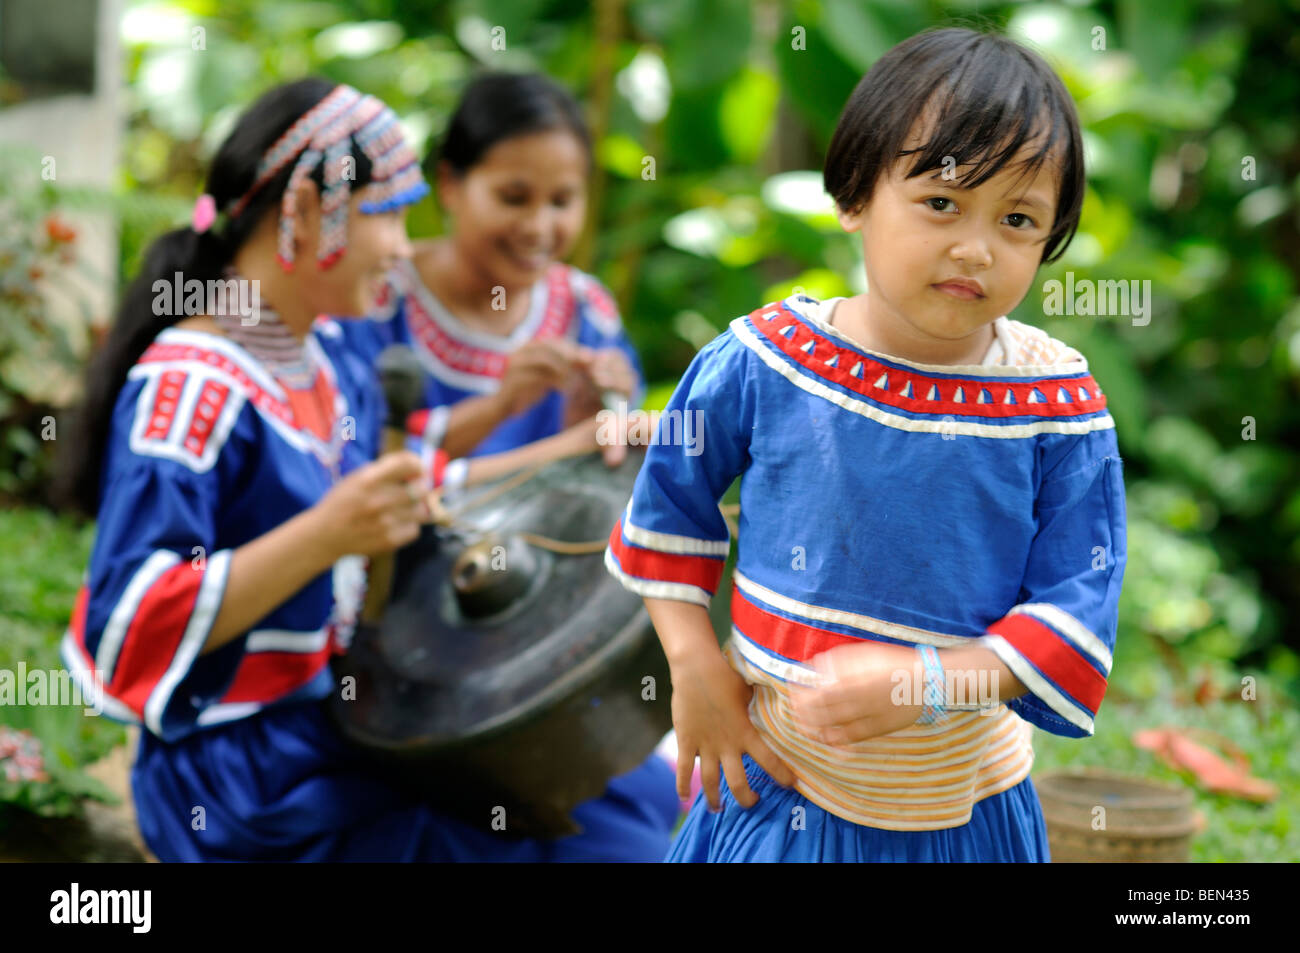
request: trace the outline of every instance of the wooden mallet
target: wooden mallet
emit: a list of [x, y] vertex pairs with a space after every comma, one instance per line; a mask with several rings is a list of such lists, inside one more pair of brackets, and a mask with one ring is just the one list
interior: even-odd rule
[[[387, 406], [387, 416], [382, 434], [380, 454], [405, 449], [406, 420], [419, 402], [423, 387], [423, 373], [417, 358], [408, 346], [394, 344], [385, 348], [376, 361], [376, 370]], [[364, 623], [376, 624], [381, 620], [390, 597], [395, 563], [395, 553], [374, 554], [369, 560], [368, 579], [366, 598], [361, 617]]]

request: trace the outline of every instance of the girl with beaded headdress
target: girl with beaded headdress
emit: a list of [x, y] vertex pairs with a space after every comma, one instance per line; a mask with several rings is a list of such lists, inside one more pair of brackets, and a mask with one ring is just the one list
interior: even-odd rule
[[[320, 704], [333, 689], [329, 657], [347, 649], [364, 593], [363, 557], [388, 552], [414, 539], [429, 514], [427, 490], [438, 474], [410, 451], [377, 456], [384, 402], [371, 367], [345, 344], [338, 322], [318, 315], [360, 316], [373, 308], [385, 274], [409, 253], [404, 210], [428, 190], [393, 113], [377, 99], [321, 79], [306, 79], [273, 89], [250, 107], [218, 150], [190, 227], [167, 233], [151, 246], [88, 377], [85, 407], [66, 446], [61, 495], [98, 521], [95, 545], [62, 649], [65, 666], [110, 716], [142, 727], [131, 783], [142, 834], [150, 849], [163, 860], [549, 859], [553, 845], [506, 839], [450, 821], [380, 777], [337, 737]], [[557, 435], [543, 456], [595, 450], [594, 432], [588, 428]], [[472, 481], [513, 463], [498, 458], [467, 474]]]

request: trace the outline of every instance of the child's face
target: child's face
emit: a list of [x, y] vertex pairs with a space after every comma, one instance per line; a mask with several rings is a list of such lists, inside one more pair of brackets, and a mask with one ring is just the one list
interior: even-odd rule
[[[1027, 149], [974, 190], [961, 188], [958, 181], [966, 167], [956, 167], [945, 181], [943, 169], [904, 179], [911, 157], [899, 160], [889, 176], [880, 178], [869, 202], [859, 210], [839, 213], [842, 226], [849, 232], [861, 230], [868, 283], [868, 312], [873, 323], [922, 340], [961, 341], [1000, 316], [1010, 313], [1027, 293], [1039, 265], [1054, 220], [1058, 182], [1056, 168], [1048, 160], [1031, 180], [1017, 164], [1032, 153]], [[955, 278], [978, 284], [978, 293], [942, 286]], [[907, 148], [920, 144], [914, 139]]]
[[588, 158], [584, 145], [570, 131], [554, 129], [517, 136], [495, 143], [469, 171], [460, 177], [444, 166], [439, 175], [440, 200], [455, 220], [454, 242], [462, 257], [494, 285], [517, 288], [537, 281], [552, 263], [567, 256], [580, 233], [585, 216]]

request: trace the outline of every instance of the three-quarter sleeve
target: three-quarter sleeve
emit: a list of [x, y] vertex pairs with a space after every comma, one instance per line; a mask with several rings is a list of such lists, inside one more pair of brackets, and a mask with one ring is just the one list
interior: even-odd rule
[[1030, 691], [1007, 705], [1027, 721], [1054, 734], [1071, 737], [1090, 736], [1107, 685], [1117, 633], [1119, 596], [1126, 560], [1126, 515], [1122, 465], [1113, 428], [1085, 434], [1041, 482], [1035, 506], [1037, 529], [1027, 560], [1018, 604], [988, 628], [980, 642], [994, 652]]
[[718, 585], [730, 545], [730, 533], [717, 505], [729, 486], [748, 466], [754, 407], [751, 372], [745, 347], [728, 330], [700, 351], [692, 362], [658, 420], [627, 509], [613, 529], [606, 552], [606, 567], [628, 589], [646, 597], [672, 599], [696, 603], [707, 607]]
[[218, 529], [230, 474], [238, 464], [231, 434], [246, 406], [243, 394], [204, 374], [173, 370], [145, 377], [143, 387], [129, 387], [119, 400], [117, 437], [107, 466], [94, 547], [82, 592], [63, 646], [64, 662], [79, 681], [102, 693], [105, 713], [123, 720], [142, 722], [155, 735], [168, 741], [187, 733], [203, 709], [217, 702], [233, 680], [244, 651], [239, 644], [226, 645], [195, 666], [219, 612], [225, 593], [232, 549], [219, 546]]

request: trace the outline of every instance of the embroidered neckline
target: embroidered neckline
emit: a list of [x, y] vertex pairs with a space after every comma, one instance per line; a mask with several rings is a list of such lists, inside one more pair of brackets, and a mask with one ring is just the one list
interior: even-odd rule
[[301, 350], [323, 379], [333, 397], [334, 422], [329, 440], [324, 439], [298, 419], [285, 387], [255, 355], [239, 342], [208, 331], [172, 327], [163, 330], [140, 358], [140, 364], [190, 360], [206, 365], [234, 380], [255, 408], [284, 434], [305, 445], [335, 480], [339, 479], [343, 444], [342, 430], [337, 424], [347, 414], [347, 401], [339, 386], [337, 375], [328, 357], [311, 334], [301, 342]]
[[414, 275], [405, 291], [407, 306], [404, 310], [410, 335], [423, 362], [433, 376], [453, 386], [465, 388], [464, 380], [448, 379], [447, 375], [466, 375], [492, 382], [501, 378], [511, 352], [527, 340], [562, 337], [570, 330], [573, 312], [573, 297], [567, 277], [567, 266], [556, 264], [549, 270], [542, 292], [535, 292], [533, 307], [537, 310], [507, 338], [497, 338], [464, 328]]
[[[996, 367], [981, 365], [938, 366], [914, 364], [877, 354], [854, 343], [818, 318], [792, 308], [789, 299], [761, 308], [745, 318], [736, 319], [756, 331], [761, 341], [818, 378], [895, 410], [914, 413], [1005, 418], [1030, 416], [1045, 417], [1072, 417], [1105, 412], [1106, 399], [1085, 369], [1072, 371], [1080, 362], [1054, 366], [1018, 367]], [[1051, 372], [1047, 375], [1031, 373], [1036, 370]]]
[[[305, 343], [310, 334], [300, 340], [272, 309], [261, 305], [253, 315], [222, 313], [214, 314], [214, 320], [229, 340], [241, 347], [269, 370], [274, 377], [293, 390], [308, 390], [314, 386], [319, 368], [315, 357]], [[251, 323], [244, 324], [246, 317], [254, 318]]]
[[413, 261], [405, 260], [401, 264], [408, 289], [417, 297], [426, 315], [438, 323], [443, 331], [461, 343], [491, 351], [510, 351], [535, 335], [548, 307], [551, 294], [552, 270], [565, 267], [559, 264], [551, 266], [546, 275], [534, 282], [530, 290], [530, 300], [527, 315], [506, 335], [496, 335], [464, 325], [422, 279]]
[[[758, 312], [766, 312], [768, 308], [783, 307], [812, 325], [825, 336], [834, 338], [837, 346], [850, 348], [873, 361], [930, 376], [956, 376], [972, 378], [1027, 377], [1066, 377], [1089, 372], [1086, 360], [1048, 365], [963, 364], [959, 365], [929, 364], [912, 361], [866, 348], [838, 329], [826, 323], [820, 314], [820, 308], [825, 302], [806, 296], [796, 295], [762, 308]], [[1008, 321], [1003, 315], [998, 321]]]

